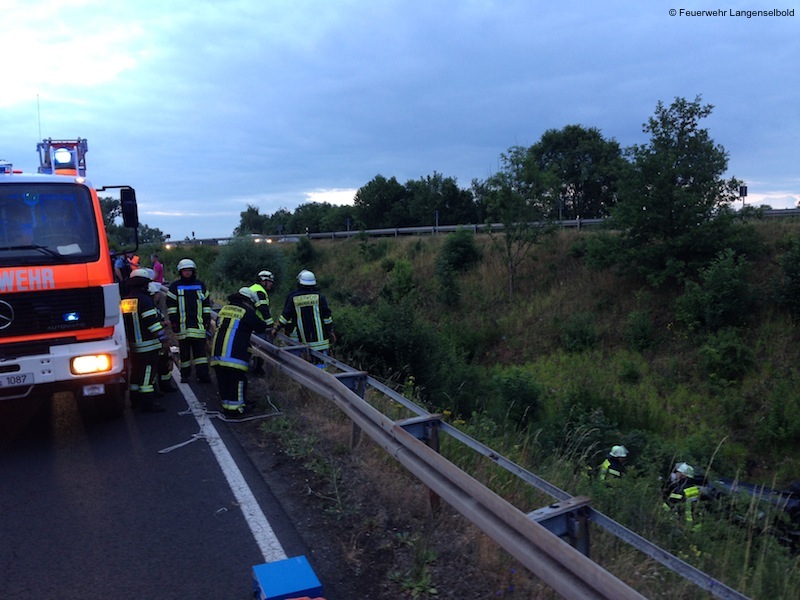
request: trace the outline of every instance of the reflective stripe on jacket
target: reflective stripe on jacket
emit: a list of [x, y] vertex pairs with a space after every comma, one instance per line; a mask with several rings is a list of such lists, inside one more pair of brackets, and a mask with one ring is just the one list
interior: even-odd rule
[[167, 306], [168, 316], [174, 332], [179, 340], [190, 338], [205, 338], [206, 332], [210, 325], [211, 310], [210, 303], [210, 298], [203, 282], [194, 278], [189, 280], [181, 279], [172, 282], [167, 293]]
[[291, 335], [293, 331], [297, 331], [299, 341], [314, 350], [319, 351], [327, 350], [330, 346], [329, 336], [333, 323], [332, 314], [324, 295], [312, 288], [302, 286], [289, 294], [286, 299], [283, 310], [279, 318], [280, 324], [285, 326], [287, 335]]
[[232, 299], [231, 303], [222, 308], [218, 315], [217, 327], [212, 343], [210, 366], [220, 366], [247, 371], [249, 366], [250, 352], [250, 337], [252, 333], [263, 333], [267, 327], [266, 323], [258, 317], [253, 308], [244, 305], [237, 299]]
[[121, 301], [120, 306], [127, 338], [132, 353], [142, 353], [154, 351], [158, 351], [162, 345], [158, 335], [163, 334], [163, 326], [160, 320], [158, 311], [151, 297], [143, 290], [132, 291]]
[[275, 324], [270, 311], [270, 302], [268, 293], [264, 287], [259, 283], [256, 283], [250, 286], [250, 289], [256, 293], [258, 300], [255, 305], [255, 313], [265, 322], [268, 327], [271, 327]]

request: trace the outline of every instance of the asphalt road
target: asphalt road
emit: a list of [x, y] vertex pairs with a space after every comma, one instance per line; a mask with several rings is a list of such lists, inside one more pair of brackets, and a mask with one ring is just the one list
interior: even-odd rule
[[[178, 414], [187, 409], [187, 401], [180, 393], [165, 397], [166, 413], [140, 414], [127, 409], [123, 418], [105, 423], [83, 419], [69, 396], [56, 399], [45, 414], [31, 415], [32, 410], [0, 402], [0, 597], [5, 600], [58, 599], [227, 599], [253, 597], [252, 566], [269, 561], [258, 532], [254, 535], [245, 510], [226, 477], [211, 444], [203, 439], [192, 441], [203, 430], [192, 414]], [[217, 420], [215, 427], [253, 498], [275, 536], [278, 549], [290, 557], [308, 553], [261, 476], [232, 437], [225, 424]]]

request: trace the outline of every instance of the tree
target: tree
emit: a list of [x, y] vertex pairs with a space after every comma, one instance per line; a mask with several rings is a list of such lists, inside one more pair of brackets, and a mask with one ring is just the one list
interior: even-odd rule
[[233, 232], [234, 236], [241, 236], [256, 233], [266, 233], [268, 224], [268, 216], [260, 214], [258, 208], [252, 205], [248, 205], [245, 211], [240, 213], [240, 222], [239, 226], [235, 228]]
[[407, 226], [410, 218], [408, 207], [408, 190], [393, 177], [387, 180], [383, 175], [378, 175], [355, 193], [354, 203], [358, 217], [366, 229]]
[[499, 222], [503, 224], [503, 232], [497, 233], [489, 226], [489, 232], [494, 248], [498, 251], [507, 268], [509, 298], [514, 292], [518, 268], [539, 241], [542, 235], [551, 231], [546, 218], [548, 203], [542, 194], [543, 190], [551, 189], [551, 177], [537, 168], [528, 158], [526, 148], [512, 147], [509, 152], [501, 155], [502, 169], [483, 183], [477, 181], [473, 182], [473, 192], [478, 204], [486, 211], [488, 224]]
[[[671, 278], [682, 280], [709, 263], [721, 250], [735, 242], [735, 217], [728, 207], [736, 198], [739, 182], [735, 179], [725, 180], [721, 177], [727, 168], [728, 155], [722, 146], [714, 143], [706, 129], [700, 127], [700, 121], [711, 114], [714, 106], [702, 104], [699, 95], [693, 102], [679, 97], [668, 107], [658, 101], [655, 113], [643, 126], [643, 131], [651, 135], [647, 144], [633, 146], [626, 151], [632, 163], [621, 185], [618, 204], [612, 212], [614, 228], [622, 231], [619, 239], [614, 241], [612, 261], [634, 270], [657, 286]], [[594, 248], [594, 253], [612, 254], [602, 243]]]
[[435, 216], [438, 212], [438, 224], [445, 225], [469, 224], [475, 222], [476, 218], [475, 204], [472, 194], [469, 190], [463, 190], [458, 187], [455, 179], [450, 177], [446, 178], [440, 173], [435, 172], [432, 176], [406, 182], [405, 186], [409, 194], [409, 208], [411, 220], [414, 226], [422, 226], [435, 224]]
[[540, 140], [528, 149], [526, 159], [531, 161], [539, 171], [549, 173], [552, 188], [544, 191], [543, 196], [552, 199], [556, 205], [551, 207], [551, 218], [556, 219], [598, 218], [607, 217], [616, 202], [619, 178], [627, 164], [622, 156], [622, 151], [615, 140], [605, 140], [597, 128], [585, 128], [579, 125], [570, 125], [560, 130], [551, 129], [545, 132]]
[[[99, 200], [108, 239], [112, 248], [118, 249], [134, 245], [134, 231], [118, 224], [117, 220], [122, 218], [121, 205], [119, 200], [112, 197], [101, 197]], [[160, 229], [151, 227], [140, 223], [138, 230], [138, 239], [140, 244], [163, 244], [166, 240], [166, 236]]]

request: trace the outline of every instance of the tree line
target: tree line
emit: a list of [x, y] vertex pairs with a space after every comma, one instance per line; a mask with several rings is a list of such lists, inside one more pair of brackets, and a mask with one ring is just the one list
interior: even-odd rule
[[293, 212], [282, 208], [272, 214], [260, 214], [257, 206], [248, 205], [233, 235], [295, 233], [480, 223], [486, 222], [555, 221], [566, 219], [608, 217], [618, 209], [627, 215], [647, 207], [650, 223], [678, 230], [683, 221], [706, 217], [720, 206], [734, 199], [739, 187], [735, 179], [723, 180], [722, 176], [727, 168], [728, 155], [698, 123], [714, 110], [698, 96], [692, 102], [680, 97], [668, 106], [659, 101], [654, 114], [643, 126], [643, 131], [651, 135], [650, 143], [622, 148], [616, 140], [605, 138], [597, 128], [574, 125], [546, 131], [538, 142], [529, 147], [514, 146], [501, 155], [499, 171], [484, 180], [473, 180], [469, 189], [460, 188], [456, 179], [437, 173], [402, 183], [395, 178], [379, 174], [355, 193], [353, 206], [337, 206], [326, 203], [308, 203], [301, 205]]

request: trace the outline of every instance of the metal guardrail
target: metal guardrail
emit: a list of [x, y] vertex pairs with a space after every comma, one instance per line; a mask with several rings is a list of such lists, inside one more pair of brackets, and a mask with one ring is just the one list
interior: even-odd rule
[[[592, 522], [718, 598], [736, 600], [748, 600], [746, 596], [718, 581], [589, 506], [588, 499], [577, 498], [532, 473], [458, 430], [365, 373], [335, 359], [313, 351], [281, 335], [287, 346], [279, 347], [253, 335], [250, 340], [257, 353], [298, 383], [337, 405], [351, 420], [356, 428], [368, 435], [432, 491], [451, 505], [564, 598], [601, 598], [616, 599], [639, 598], [643, 596], [537, 522], [533, 512], [527, 515], [487, 488], [441, 456], [437, 451], [410, 433], [410, 423], [427, 425], [447, 434], [516, 476], [562, 503], [579, 505]], [[367, 387], [375, 389], [415, 414], [416, 418], [395, 422], [363, 399]], [[302, 355], [311, 355], [317, 361], [326, 363], [339, 371], [335, 376], [309, 363]]]
[[[432, 235], [442, 233], [451, 233], [460, 230], [468, 230], [478, 233], [497, 231], [502, 231], [505, 226], [501, 223], [484, 224], [472, 224], [386, 228], [308, 233], [270, 234], [250, 234], [250, 238], [257, 242], [272, 243], [297, 242], [302, 238], [317, 239], [345, 239], [362, 235], [373, 237], [397, 237], [411, 235]], [[532, 225], [554, 225], [564, 228], [580, 229], [599, 226], [608, 220], [599, 218], [583, 219], [582, 218], [542, 223], [536, 223]], [[180, 240], [170, 240], [168, 244], [177, 245], [225, 245], [238, 238], [230, 237], [220, 237], [218, 238], [203, 238]], [[762, 212], [763, 217], [768, 219], [792, 217], [800, 217], [800, 208], [793, 209], [769, 209]]]

